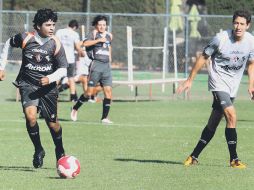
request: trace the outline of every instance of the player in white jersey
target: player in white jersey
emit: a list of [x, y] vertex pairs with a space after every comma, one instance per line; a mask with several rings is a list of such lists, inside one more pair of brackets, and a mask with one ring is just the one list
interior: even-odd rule
[[246, 165], [239, 160], [236, 149], [237, 145], [236, 120], [236, 112], [233, 104], [246, 64], [248, 63], [249, 86], [248, 91], [251, 97], [253, 97], [252, 93], [254, 92], [254, 37], [246, 31], [250, 26], [251, 18], [251, 14], [247, 11], [236, 11], [233, 16], [233, 29], [224, 31], [216, 35], [204, 49], [203, 54], [197, 59], [196, 63], [187, 79], [177, 90], [178, 94], [184, 91], [189, 91], [192, 85], [193, 80], [198, 72], [208, 60], [211, 56], [211, 61], [209, 65], [209, 73], [208, 86], [214, 97], [211, 114], [206, 126], [202, 132], [201, 137], [193, 151], [184, 163], [184, 165], [188, 166], [199, 163], [197, 159], [199, 155], [212, 138], [223, 116], [226, 118], [226, 124], [225, 135], [230, 155], [230, 166], [233, 168], [246, 168]]
[[68, 25], [68, 27], [63, 29], [59, 29], [56, 33], [56, 35], [60, 40], [63, 45], [68, 63], [67, 74], [70, 91], [70, 100], [73, 101], [77, 101], [77, 97], [75, 83], [74, 79], [75, 73], [75, 66], [76, 68], [75, 61], [76, 63], [75, 56], [75, 50], [77, 50], [79, 57], [84, 55], [83, 51], [81, 50], [80, 43], [80, 39], [79, 34], [75, 31], [77, 30], [79, 26], [77, 21], [75, 20], [71, 20]]

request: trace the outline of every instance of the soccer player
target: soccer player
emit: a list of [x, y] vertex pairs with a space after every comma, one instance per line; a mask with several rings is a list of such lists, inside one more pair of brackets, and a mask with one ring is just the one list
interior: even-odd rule
[[235, 107], [233, 106], [233, 102], [236, 96], [241, 79], [247, 62], [248, 62], [248, 66], [249, 84], [248, 91], [251, 97], [253, 97], [252, 93], [254, 92], [254, 37], [246, 31], [250, 27], [251, 15], [248, 11], [240, 11], [235, 12], [233, 16], [233, 29], [223, 31], [217, 34], [204, 49], [202, 55], [197, 60], [195, 65], [192, 69], [190, 74], [186, 81], [177, 89], [178, 94], [184, 91], [189, 91], [192, 85], [193, 80], [198, 72], [211, 56], [211, 60], [208, 71], [209, 75], [208, 83], [209, 89], [213, 95], [212, 111], [209, 119], [205, 127], [202, 132], [201, 137], [193, 151], [184, 163], [185, 166], [193, 165], [198, 163], [198, 157], [202, 151], [213, 137], [220, 122], [223, 116], [225, 117], [226, 121], [225, 135], [230, 155], [230, 166], [233, 168], [246, 168], [246, 165], [240, 161], [236, 150], [237, 144], [236, 119], [237, 120]]
[[55, 24], [57, 21], [57, 13], [49, 9], [39, 9], [35, 15], [33, 22], [35, 31], [33, 32], [20, 33], [8, 39], [4, 47], [2, 55], [1, 53], [0, 70], [0, 80], [4, 80], [4, 70], [7, 59], [8, 51], [10, 47], [21, 48], [22, 50], [22, 63], [20, 71], [14, 84], [19, 88], [21, 96], [21, 102], [26, 121], [26, 126], [28, 134], [34, 146], [35, 150], [33, 157], [33, 165], [35, 168], [39, 168], [43, 166], [43, 159], [45, 155], [45, 152], [41, 143], [39, 130], [39, 126], [37, 122], [37, 113], [39, 109], [42, 113], [48, 127], [55, 145], [56, 160], [58, 160], [65, 155], [62, 139], [62, 129], [58, 121], [57, 114], [57, 104], [58, 92], [56, 86], [56, 82], [64, 76], [66, 76], [67, 70], [67, 65], [68, 65], [63, 47], [58, 39], [53, 35], [55, 30]]
[[89, 58], [93, 60], [90, 67], [90, 72], [87, 92], [81, 95], [77, 102], [73, 107], [71, 113], [71, 119], [76, 122], [77, 118], [77, 114], [78, 110], [84, 102], [87, 102], [94, 93], [94, 89], [99, 82], [102, 87], [104, 94], [103, 106], [103, 110], [101, 120], [102, 123], [106, 124], [110, 124], [113, 122], [108, 119], [108, 114], [110, 109], [112, 96], [112, 78], [110, 62], [111, 62], [111, 48], [112, 34], [106, 31], [107, 25], [107, 18], [101, 15], [97, 15], [93, 20], [92, 24], [95, 28], [88, 36], [88, 38], [84, 40], [83, 45], [88, 48], [91, 49], [88, 53]]
[[76, 62], [75, 57], [75, 50], [77, 50], [78, 54], [78, 59], [82, 56], [83, 58], [84, 54], [81, 48], [80, 43], [80, 39], [79, 34], [75, 31], [77, 30], [79, 26], [77, 20], [71, 20], [69, 23], [67, 28], [57, 30], [56, 35], [60, 40], [63, 45], [67, 59], [68, 63], [67, 74], [70, 91], [70, 101], [75, 102], [76, 102], [78, 98], [76, 92], [76, 88], [74, 79], [75, 73]]

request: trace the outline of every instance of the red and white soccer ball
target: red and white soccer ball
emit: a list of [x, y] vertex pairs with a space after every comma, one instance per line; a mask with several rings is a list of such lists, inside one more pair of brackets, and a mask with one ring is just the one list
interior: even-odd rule
[[57, 171], [59, 176], [63, 178], [75, 178], [80, 172], [80, 163], [78, 159], [73, 156], [65, 156], [61, 158], [60, 158], [57, 163]]

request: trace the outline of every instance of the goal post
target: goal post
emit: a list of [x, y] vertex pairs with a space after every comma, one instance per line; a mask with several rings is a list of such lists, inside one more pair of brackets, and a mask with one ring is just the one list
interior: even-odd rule
[[[162, 69], [162, 73], [161, 77], [162, 81], [167, 79], [166, 75], [168, 67], [168, 56], [169, 52], [168, 47], [168, 29], [166, 26], [164, 29], [164, 35], [163, 44], [164, 45], [155, 47], [155, 46], [150, 47], [138, 46], [134, 46], [133, 43], [132, 38], [133, 40], [132, 32], [132, 28], [131, 26], [127, 26], [127, 45], [128, 65], [128, 82], [130, 85], [131, 91], [135, 90], [134, 89], [133, 85], [130, 84], [134, 81], [133, 72], [133, 51], [136, 49], [141, 49], [145, 50], [154, 49], [161, 49], [163, 54]], [[173, 82], [174, 88], [177, 86], [178, 79], [177, 62], [177, 57], [176, 42], [176, 38], [175, 31], [173, 31], [173, 45], [174, 65], [174, 78], [176, 82], [174, 84]], [[162, 86], [161, 90], [163, 91], [161, 92], [165, 92], [165, 83], [162, 82], [161, 84]]]

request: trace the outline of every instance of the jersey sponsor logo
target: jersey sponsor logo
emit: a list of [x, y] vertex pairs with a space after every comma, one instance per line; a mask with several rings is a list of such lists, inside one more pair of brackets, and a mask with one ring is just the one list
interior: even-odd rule
[[52, 66], [50, 65], [45, 66], [33, 65], [30, 63], [25, 66], [25, 67], [29, 69], [29, 70], [40, 71], [48, 71], [52, 70]]
[[98, 55], [105, 55], [109, 56], [109, 51], [105, 50], [99, 50], [95, 53]]
[[227, 71], [230, 70], [240, 70], [243, 66], [244, 65], [234, 66], [224, 65], [226, 66], [221, 66], [221, 68]]
[[219, 104], [224, 105], [226, 104], [226, 101], [220, 101], [222, 102]]
[[36, 56], [35, 57], [38, 63], [39, 62], [43, 59], [42, 58], [41, 55], [38, 53], [34, 55]]
[[49, 53], [45, 50], [39, 49], [32, 49], [32, 52], [40, 53], [45, 54]]
[[244, 52], [240, 51], [236, 51], [238, 50], [234, 51], [231, 51], [230, 54], [244, 54]]

